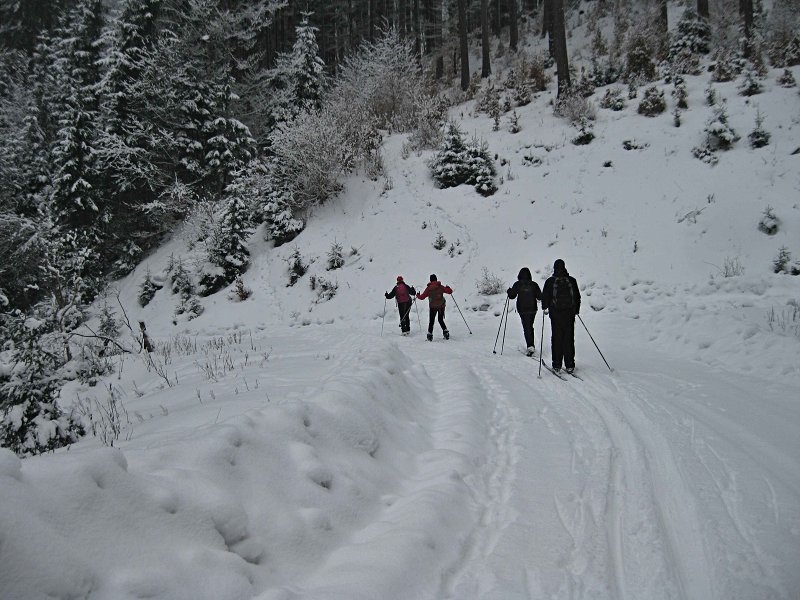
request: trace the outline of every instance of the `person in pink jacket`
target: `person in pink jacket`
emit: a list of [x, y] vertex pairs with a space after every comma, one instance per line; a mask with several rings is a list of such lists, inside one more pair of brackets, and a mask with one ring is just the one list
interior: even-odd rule
[[444, 315], [446, 302], [443, 294], [452, 294], [453, 290], [449, 287], [439, 282], [435, 274], [431, 274], [429, 283], [424, 291], [416, 296], [420, 300], [429, 299], [429, 323], [427, 335], [427, 340], [432, 342], [434, 323], [437, 317], [445, 339], [449, 339], [449, 333], [444, 320]]

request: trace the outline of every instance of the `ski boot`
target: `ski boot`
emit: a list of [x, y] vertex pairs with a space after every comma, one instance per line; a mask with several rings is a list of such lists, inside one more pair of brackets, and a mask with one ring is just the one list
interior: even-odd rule
[[449, 340], [449, 331], [447, 330], [443, 330], [443, 336], [445, 340]]
[[427, 333], [427, 341], [431, 342], [433, 339], [433, 334], [431, 333]]

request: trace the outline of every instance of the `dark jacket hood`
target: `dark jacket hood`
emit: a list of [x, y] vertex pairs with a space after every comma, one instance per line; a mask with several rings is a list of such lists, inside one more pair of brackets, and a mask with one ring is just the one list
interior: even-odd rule
[[524, 267], [520, 269], [518, 276], [518, 280], [523, 281], [532, 281], [532, 276], [530, 270], [526, 267]]
[[562, 259], [557, 259], [554, 264], [554, 276], [569, 276], [569, 274]]

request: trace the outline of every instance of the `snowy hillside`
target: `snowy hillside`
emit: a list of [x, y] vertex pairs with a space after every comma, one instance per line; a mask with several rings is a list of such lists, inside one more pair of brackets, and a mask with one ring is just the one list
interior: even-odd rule
[[[485, 199], [468, 186], [437, 190], [427, 165], [432, 153], [406, 152], [403, 135], [385, 138], [383, 179], [351, 178], [342, 196], [316, 210], [298, 239], [276, 249], [257, 231], [250, 241], [252, 264], [243, 279], [253, 296], [234, 303], [227, 290], [202, 300], [205, 310], [195, 321], [173, 316], [177, 300], [166, 285], [144, 309], [135, 300], [146, 271], [163, 282], [170, 257], [193, 256], [180, 232], [117, 286], [130, 322], [144, 321], [157, 349], [149, 363], [140, 355], [127, 356], [95, 386], [70, 383], [61, 398], [92, 414], [97, 435], [48, 456], [20, 460], [0, 450], [0, 580], [3, 598], [380, 599], [665, 598], [704, 599], [797, 598], [800, 591], [800, 312], [800, 278], [772, 272], [780, 247], [800, 256], [800, 95], [776, 82], [782, 71], [769, 71], [762, 95], [740, 97], [735, 82], [715, 85], [741, 140], [712, 167], [691, 156], [712, 110], [703, 101], [708, 75], [687, 78], [689, 108], [674, 127], [669, 85], [665, 85], [668, 111], [652, 119], [637, 114], [638, 98], [619, 113], [599, 108], [592, 144], [573, 146], [576, 130], [553, 114], [549, 91], [519, 109], [521, 132], [492, 131], [492, 121], [469, 102], [450, 111], [465, 133], [483, 138], [497, 158], [499, 192]], [[578, 379], [558, 380], [522, 354], [522, 332], [513, 305], [506, 332], [499, 330], [506, 294], [483, 296], [476, 289], [484, 268], [510, 286], [525, 265], [542, 285], [556, 258], [563, 258], [584, 295], [581, 316], [614, 370], [610, 373], [581, 324], [576, 325]], [[426, 305], [419, 301], [410, 338], [400, 337], [396, 307], [383, 299], [398, 274], [421, 290], [432, 273], [455, 290], [445, 316], [453, 339], [425, 342]], [[769, 146], [753, 150], [746, 141], [759, 110], [772, 137]], [[296, 247], [310, 267], [289, 287], [288, 260]], [[780, 221], [778, 232], [768, 236], [757, 228], [768, 205]], [[345, 266], [327, 271], [327, 254], [335, 242], [344, 246]], [[319, 296], [323, 280], [339, 285], [332, 299]], [[542, 330], [541, 312], [534, 323], [538, 347]], [[447, 241], [441, 250], [432, 247], [439, 233]]]

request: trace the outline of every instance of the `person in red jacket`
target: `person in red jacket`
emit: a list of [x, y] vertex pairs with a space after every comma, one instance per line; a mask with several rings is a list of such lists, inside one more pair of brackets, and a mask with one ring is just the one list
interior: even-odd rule
[[397, 305], [400, 315], [400, 324], [402, 335], [409, 335], [410, 331], [410, 313], [412, 306], [412, 300], [416, 292], [413, 286], [408, 286], [404, 281], [403, 276], [397, 276], [396, 281], [396, 286], [389, 292], [384, 294], [386, 299], [396, 298]]
[[428, 342], [433, 340], [433, 333], [434, 323], [437, 316], [445, 339], [449, 339], [449, 332], [444, 321], [444, 315], [446, 302], [443, 294], [452, 294], [453, 290], [448, 286], [441, 284], [438, 280], [436, 274], [430, 276], [430, 282], [422, 293], [415, 296], [420, 300], [429, 299], [429, 323], [427, 337]]

